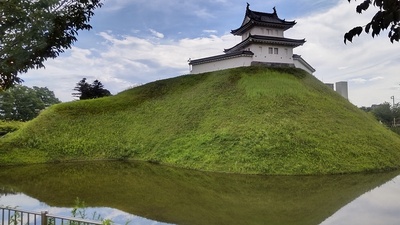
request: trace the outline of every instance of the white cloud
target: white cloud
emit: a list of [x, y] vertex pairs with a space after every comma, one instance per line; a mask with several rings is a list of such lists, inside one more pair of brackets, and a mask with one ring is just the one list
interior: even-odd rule
[[297, 19], [297, 23], [295, 27], [287, 32], [286, 36], [294, 38], [306, 38], [307, 41], [304, 46], [295, 49], [295, 52], [302, 55], [308, 62], [316, 68], [315, 76], [323, 81], [332, 83], [338, 81], [345, 80], [349, 81], [349, 95], [350, 101], [359, 106], [364, 105], [368, 106], [375, 103], [380, 103], [396, 93], [390, 88], [393, 83], [399, 83], [400, 78], [397, 74], [399, 69], [397, 63], [400, 57], [397, 43], [391, 44], [386, 35], [384, 34], [373, 39], [369, 34], [361, 33], [363, 34], [353, 39], [353, 43], [344, 44], [343, 37], [346, 32], [355, 26], [366, 24], [371, 18], [374, 13], [374, 7], [362, 14], [356, 14], [355, 9], [356, 3], [349, 4], [347, 1], [340, 1], [336, 6], [326, 11], [307, 17]]
[[374, 77], [369, 79], [369, 81], [375, 81], [384, 79], [384, 77], [380, 76], [376, 77]]
[[381, 76], [377, 76], [379, 77], [374, 77], [366, 79], [367, 78], [354, 78], [349, 80], [349, 82], [360, 83], [358, 84], [363, 84], [367, 82], [372, 82], [382, 80], [385, 78]]
[[355, 78], [349, 81], [352, 81], [350, 82], [358, 83], [362, 84], [367, 82], [367, 80], [363, 78]]
[[117, 11], [128, 6], [128, 5], [132, 3], [132, 2], [125, 0], [106, 0], [102, 3], [104, 3], [104, 7], [103, 5], [102, 10], [109, 11]]
[[[153, 37], [142, 37], [135, 33], [128, 35], [119, 35], [112, 32], [99, 32], [102, 43], [97, 49], [87, 49], [80, 47], [74, 47], [56, 59], [46, 62], [46, 70], [31, 71], [21, 77], [27, 81], [25, 85], [47, 86], [57, 94], [63, 101], [70, 100], [73, 87], [82, 77], [98, 79], [114, 94], [131, 86], [151, 81], [185, 74], [189, 72], [187, 62], [189, 58], [194, 59], [223, 53], [223, 49], [231, 47], [240, 42], [241, 38], [229, 34], [217, 35], [217, 30], [202, 30], [210, 36], [194, 38], [184, 38], [176, 40], [166, 39], [165, 35], [153, 29], [149, 29]], [[349, 81], [349, 93], [350, 101], [360, 106], [383, 102], [398, 92], [391, 87], [400, 82], [397, 63], [400, 59], [398, 44], [392, 44], [384, 34], [374, 39], [364, 33], [359, 37], [355, 37], [353, 43], [343, 44], [343, 34], [355, 26], [367, 23], [373, 13], [356, 14], [354, 8], [356, 3], [350, 4], [346, 1], [339, 1], [337, 5], [327, 10], [297, 19], [297, 24], [285, 33], [286, 37], [299, 39], [306, 38], [307, 42], [302, 46], [295, 49], [295, 53], [299, 54], [318, 70], [314, 75], [322, 81], [332, 83], [344, 80]], [[211, 13], [198, 7], [192, 6], [197, 10], [202, 11], [203, 16], [212, 17]]]
[[218, 31], [216, 30], [206, 30], [208, 29], [202, 31], [205, 33], [218, 33]]
[[198, 9], [193, 12], [197, 17], [204, 19], [211, 19], [216, 17], [206, 9], [202, 8]]
[[154, 36], [157, 38], [161, 39], [164, 38], [164, 34], [161, 33], [156, 31], [157, 30], [151, 29], [148, 30], [152, 33], [153, 37]]
[[[190, 73], [187, 61], [190, 58], [194, 59], [217, 54], [222, 54], [223, 49], [230, 47], [239, 41], [238, 38], [231, 35], [218, 36], [212, 35], [208, 37], [197, 38], [191, 39], [187, 38], [176, 41], [168, 40], [162, 43], [158, 42], [153, 42], [152, 39], [145, 39], [127, 35], [123, 36], [114, 35], [110, 33], [102, 32], [98, 34], [104, 41], [102, 46], [105, 49], [92, 50], [74, 47], [65, 54], [53, 60], [46, 61], [46, 69], [34, 70], [30, 71], [22, 76], [26, 81], [25, 85], [32, 86], [45, 86], [54, 91], [57, 97], [64, 101], [68, 101], [72, 100], [72, 90], [76, 83], [84, 77], [88, 78], [88, 82], [98, 79], [114, 94], [133, 86], [151, 81]], [[47, 82], [50, 80], [54, 82]]]

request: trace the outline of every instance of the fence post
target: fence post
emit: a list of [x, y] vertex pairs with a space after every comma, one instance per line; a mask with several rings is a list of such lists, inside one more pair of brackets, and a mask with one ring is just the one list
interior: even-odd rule
[[41, 214], [41, 225], [47, 225], [47, 221], [48, 221], [47, 217], [47, 213], [49, 212], [45, 211], [42, 211]]

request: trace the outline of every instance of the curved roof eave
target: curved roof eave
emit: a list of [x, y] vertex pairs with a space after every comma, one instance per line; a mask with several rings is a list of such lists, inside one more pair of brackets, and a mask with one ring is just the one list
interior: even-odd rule
[[286, 24], [274, 23], [270, 22], [270, 23], [256, 21], [250, 20], [245, 24], [238, 28], [230, 31], [234, 35], [241, 35], [256, 25], [264, 27], [274, 27], [281, 28], [285, 30], [287, 30], [293, 27], [296, 23], [295, 21], [294, 24]]
[[292, 39], [277, 37], [268, 36], [250, 35], [248, 38], [236, 45], [231, 48], [227, 49], [224, 50], [224, 52], [228, 53], [240, 50], [241, 49], [246, 47], [252, 43], [258, 42], [265, 43], [282, 45], [296, 47], [303, 45], [306, 42], [305, 39]]

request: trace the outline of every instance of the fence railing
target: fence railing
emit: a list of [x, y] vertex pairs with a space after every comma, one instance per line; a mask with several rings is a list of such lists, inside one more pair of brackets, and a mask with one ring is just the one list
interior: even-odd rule
[[41, 212], [36, 212], [14, 209], [16, 208], [4, 207], [0, 206], [0, 225], [102, 225], [102, 222], [82, 219], [75, 218], [65, 217], [49, 214], [45, 211]]

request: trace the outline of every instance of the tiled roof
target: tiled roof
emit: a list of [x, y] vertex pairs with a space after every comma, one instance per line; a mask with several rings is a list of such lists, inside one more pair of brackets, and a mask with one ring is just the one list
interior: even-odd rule
[[297, 23], [294, 21], [285, 21], [284, 19], [280, 19], [277, 14], [275, 8], [273, 13], [268, 13], [253, 11], [249, 9], [249, 3], [247, 6], [245, 17], [241, 26], [237, 29], [231, 31], [232, 34], [236, 35], [240, 35], [242, 34], [253, 26], [255, 25], [269, 27], [275, 27], [282, 28], [286, 30], [294, 26]]
[[250, 35], [249, 37], [230, 49], [226, 49], [223, 51], [227, 53], [234, 52], [235, 52], [245, 48], [252, 43], [262, 43], [275, 44], [287, 46], [297, 47], [304, 44], [305, 43], [305, 39], [291, 39], [282, 37], [268, 36], [254, 35]]
[[196, 65], [205, 63], [210, 62], [225, 60], [225, 59], [239, 57], [244, 56], [251, 57], [255, 54], [253, 52], [249, 51], [235, 51], [237, 52], [233, 52], [219, 55], [203, 58], [194, 60], [192, 60], [188, 63], [191, 65]]

